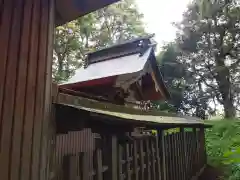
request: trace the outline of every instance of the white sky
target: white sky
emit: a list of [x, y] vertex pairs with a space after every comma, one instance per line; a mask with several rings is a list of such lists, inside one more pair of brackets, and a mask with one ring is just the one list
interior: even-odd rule
[[182, 18], [182, 13], [185, 11], [190, 0], [136, 0], [136, 2], [138, 6], [140, 12], [144, 14], [144, 21], [147, 32], [154, 33], [155, 33], [155, 38], [158, 43], [159, 46], [163, 45], [164, 42], [168, 42], [174, 39], [175, 37], [176, 29], [173, 27], [172, 22], [176, 22], [181, 20]]

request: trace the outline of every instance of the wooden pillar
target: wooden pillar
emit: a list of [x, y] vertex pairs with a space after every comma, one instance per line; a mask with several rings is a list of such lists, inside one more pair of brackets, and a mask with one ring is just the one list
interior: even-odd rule
[[49, 155], [50, 139], [53, 128], [51, 121], [51, 82], [52, 46], [54, 23], [54, 0], [0, 0], [0, 170], [1, 180], [43, 180], [48, 179], [49, 170]]
[[164, 130], [160, 130], [158, 131], [159, 137], [160, 152], [161, 166], [161, 174], [162, 174], [161, 176], [162, 180], [167, 180], [167, 174], [166, 167], [167, 169], [166, 165], [167, 167], [166, 160], [165, 144], [166, 146], [165, 142], [166, 143], [165, 139]]
[[105, 136], [107, 144], [104, 145], [107, 146], [108, 150], [107, 153], [109, 153], [104, 155], [107, 156], [108, 156], [108, 166], [109, 168], [106, 177], [107, 180], [117, 180], [118, 178], [118, 166], [117, 168], [118, 160], [118, 148], [117, 135], [115, 134], [108, 134]]

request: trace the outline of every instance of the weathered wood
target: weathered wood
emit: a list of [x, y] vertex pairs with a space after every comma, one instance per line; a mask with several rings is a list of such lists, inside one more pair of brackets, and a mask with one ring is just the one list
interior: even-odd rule
[[[8, 25], [12, 28], [9, 29], [8, 45], [8, 49], [3, 47], [3, 52], [5, 48], [6, 51], [2, 53], [8, 53], [3, 61], [7, 61], [5, 65], [5, 69], [3, 70], [5, 74], [3, 74], [3, 78], [5, 78], [5, 84], [0, 85], [3, 92], [4, 92], [2, 102], [2, 114], [0, 115], [2, 128], [1, 143], [1, 156], [0, 163], [5, 162], [1, 169], [3, 170], [1, 174], [1, 178], [5, 179], [9, 179], [9, 167], [11, 164], [11, 150], [12, 132], [13, 120], [12, 116], [14, 113], [15, 90], [16, 82], [17, 68], [18, 44], [20, 41], [20, 34], [21, 14], [22, 8], [14, 8], [13, 2], [5, 2], [10, 8], [4, 8], [3, 17], [9, 9], [9, 13], [8, 15], [13, 18], [8, 20], [12, 23]], [[22, 1], [18, 1], [18, 6], [22, 6]], [[5, 52], [9, 49], [13, 52], [11, 53]], [[6, 36], [8, 33], [0, 31], [0, 33], [7, 33], [2, 36]], [[2, 59], [0, 54], [0, 58], [2, 62]], [[11, 11], [11, 7], [13, 10]]]
[[185, 159], [184, 155], [183, 144], [184, 146], [183, 141], [183, 134], [181, 130], [180, 129], [179, 136], [179, 141], [180, 155], [180, 165], [181, 179], [184, 180], [185, 180], [185, 170], [184, 157]]
[[[48, 129], [54, 129], [50, 123], [51, 116], [51, 87], [52, 39], [54, 22], [50, 19], [54, 19], [54, 8], [53, 0], [5, 0], [0, 2], [0, 88], [0, 173], [3, 180], [7, 179], [16, 180], [20, 178], [25, 180], [32, 179], [44, 179], [48, 178], [49, 172], [50, 156], [49, 157], [52, 141]], [[44, 139], [49, 145], [44, 146]], [[49, 160], [41, 161], [47, 157]], [[45, 122], [46, 126], [42, 126]]]
[[134, 140], [133, 145], [133, 152], [134, 150], [133, 155], [133, 159], [134, 163], [133, 166], [134, 172], [133, 170], [134, 174], [134, 178], [135, 180], [139, 180], [139, 170], [138, 163], [139, 155], [138, 151], [139, 153], [138, 148], [137, 144], [138, 145], [137, 143], [140, 141]]
[[182, 132], [178, 132], [177, 135], [177, 140], [178, 154], [178, 158], [179, 158], [178, 160], [179, 164], [178, 162], [179, 170], [179, 178], [180, 180], [184, 180], [183, 175], [183, 165], [182, 161], [183, 155], [182, 148], [181, 133]]
[[140, 153], [140, 180], [144, 180], [145, 179], [144, 175], [145, 169], [144, 158], [145, 154], [144, 156], [143, 144], [143, 140], [141, 139], [139, 143]]
[[107, 145], [109, 149], [109, 163], [108, 161], [109, 170], [107, 176], [107, 180], [117, 180], [118, 178], [117, 176], [118, 168], [117, 164], [118, 160], [118, 150], [117, 146], [118, 148], [117, 141], [117, 136], [113, 134], [114, 135], [108, 135], [106, 136], [108, 143]]
[[178, 169], [176, 149], [176, 136], [174, 132], [173, 134], [169, 135], [170, 141], [170, 146], [171, 158], [169, 164], [170, 162], [171, 171], [168, 173], [170, 173], [171, 177], [172, 180], [175, 179], [177, 180], [178, 176]]
[[[14, 113], [16, 114], [15, 119], [13, 124], [12, 149], [12, 154], [10, 154], [10, 148], [7, 153], [9, 153], [11, 157], [10, 161], [11, 165], [10, 169], [12, 169], [12, 171], [11, 178], [14, 179], [18, 178], [18, 174], [20, 159], [19, 153], [20, 154], [19, 148], [20, 150], [21, 148], [21, 134], [20, 136], [21, 131], [23, 112], [23, 107], [21, 106], [15, 106]], [[22, 11], [20, 8], [16, 8], [18, 9], [15, 9], [15, 14], [14, 21], [19, 21], [19, 22], [15, 22], [15, 32], [12, 31], [12, 33], [16, 33], [14, 36], [14, 43], [19, 43], [20, 41], [19, 37], [20, 32], [19, 23], [21, 23], [21, 19], [22, 17], [21, 15]], [[24, 84], [24, 79], [23, 79], [22, 78], [19, 83], [19, 77], [17, 72], [16, 93], [16, 97], [17, 101], [22, 102], [24, 102], [24, 97], [22, 93], [19, 93], [23, 87], [20, 86], [20, 82], [23, 83]], [[1, 69], [6, 67], [1, 63], [6, 63], [6, 59], [3, 58], [5, 57], [1, 57], [0, 66], [0, 74], [0, 84], [2, 78], [6, 78], [6, 73], [5, 75], [1, 74], [5, 72], [5, 69]], [[7, 34], [1, 34], [2, 30], [4, 27], [0, 28], [0, 35], [1, 38], [0, 47], [3, 39], [4, 42], [4, 40], [9, 37], [7, 36], [8, 32], [5, 33]], [[11, 134], [6, 133], [7, 128], [5, 123], [5, 126], [5, 127], [2, 131], [4, 140], [5, 139], [7, 135], [9, 139]], [[4, 85], [2, 84], [0, 88], [0, 116], [1, 114], [1, 93], [2, 93], [4, 89]], [[17, 58], [18, 53], [16, 51], [17, 45], [13, 45], [16, 47], [12, 47], [16, 54], [11, 56], [15, 59], [15, 63]], [[2, 49], [0, 51], [6, 49], [8, 43], [12, 43], [10, 41], [3, 45], [6, 47], [1, 47]], [[10, 138], [7, 144], [4, 143], [5, 149], [9, 148]], [[4, 178], [4, 173], [7, 173], [8, 171], [9, 170], [5, 169], [1, 177], [3, 180], [6, 176]], [[7, 168], [7, 164], [8, 164], [7, 159], [5, 159], [5, 163], [6, 163], [4, 168]], [[1, 138], [1, 116], [0, 118], [0, 136]], [[8, 158], [3, 150], [3, 156], [6, 156], [2, 158]], [[8, 119], [8, 123], [12, 123], [12, 119]], [[5, 92], [8, 93], [13, 93], [14, 88], [9, 92]], [[7, 12], [5, 10], [10, 10], [10, 8], [6, 9], [1, 13]], [[11, 75], [15, 76], [16, 71]], [[3, 56], [5, 52], [0, 52]], [[19, 5], [23, 2], [19, 1]], [[22, 61], [20, 61], [19, 64], [20, 66]], [[12, 2], [5, 2], [7, 4]], [[1, 37], [1, 35], [3, 35], [6, 37]], [[14, 95], [12, 94], [12, 98], [14, 98]], [[11, 23], [10, 19], [8, 23]], [[0, 146], [1, 148], [1, 144], [0, 142]], [[22, 79], [23, 81], [23, 82], [21, 82]], [[4, 125], [4, 124], [2, 124], [3, 127]], [[11, 32], [10, 29], [9, 32]], [[26, 68], [26, 66], [23, 67]], [[7, 87], [10, 88], [12, 87]]]
[[77, 178], [78, 174], [77, 176], [77, 156], [66, 156], [65, 155], [64, 160], [63, 166], [65, 171], [64, 172], [64, 180], [69, 180], [73, 179], [73, 180]]
[[157, 162], [156, 155], [156, 141], [153, 141], [156, 139], [153, 137], [151, 137], [150, 141], [151, 155], [151, 168], [152, 180], [156, 180], [156, 160]]
[[[1, 58], [0, 65], [0, 109], [0, 113], [1, 117], [0, 122], [0, 132], [2, 132], [4, 130], [3, 128], [4, 122], [2, 118], [4, 103], [4, 93], [6, 80], [7, 70], [6, 65], [7, 67], [8, 58], [9, 54], [8, 53], [8, 49], [10, 42], [12, 23], [11, 18], [12, 20], [13, 12], [13, 5], [14, 1], [9, 0], [1, 3], [5, 3], [1, 5], [5, 8], [1, 7], [1, 15], [0, 38], [1, 39], [0, 44], [0, 60]], [[0, 134], [0, 138], [2, 137], [2, 133], [1, 133]], [[6, 159], [6, 163], [8, 163]], [[4, 175], [1, 176], [4, 177]]]
[[97, 149], [95, 153], [96, 153], [96, 174], [97, 180], [103, 180], [103, 174], [101, 173], [103, 173], [102, 158], [102, 153], [100, 149]]
[[126, 165], [125, 163], [126, 169], [125, 173], [126, 171], [126, 176], [127, 178], [125, 179], [130, 180], [131, 180], [131, 166], [130, 168], [131, 164], [130, 166], [131, 161], [130, 156], [130, 150], [129, 143], [126, 143], [125, 147], [126, 163], [125, 161]]
[[179, 180], [181, 180], [182, 171], [181, 170], [181, 157], [182, 155], [180, 153], [180, 143], [179, 139], [180, 141], [179, 137], [179, 133], [177, 131], [176, 136], [176, 141], [175, 139], [176, 145], [176, 149], [177, 163], [177, 168], [178, 174], [177, 175]]
[[160, 153], [160, 149], [159, 151], [160, 147], [159, 140], [158, 133], [155, 139], [156, 143], [155, 149], [156, 147], [156, 172], [157, 170], [156, 174], [156, 178], [157, 180], [161, 180], [162, 179], [161, 174], [161, 164]]
[[201, 155], [202, 153], [203, 165], [205, 165], [207, 161], [207, 157], [205, 143], [205, 138], [204, 129], [202, 126], [200, 129], [200, 133], [199, 131], [200, 135], [202, 149], [200, 150], [202, 150]]
[[123, 171], [122, 164], [122, 159], [123, 149], [122, 145], [119, 144], [118, 147], [118, 179], [121, 180], [122, 180], [122, 175]]
[[178, 159], [177, 154], [176, 139], [176, 134], [174, 133], [170, 135], [169, 134], [171, 145], [170, 143], [171, 155], [170, 163], [171, 165], [171, 171], [169, 172], [171, 175], [171, 179], [175, 179], [177, 180], [178, 178]]
[[146, 168], [145, 179], [146, 179], [150, 180], [151, 178], [151, 165], [150, 167], [151, 163], [150, 153], [149, 142], [149, 138], [146, 138], [145, 141], [145, 160]]
[[166, 143], [165, 145], [164, 131], [163, 130], [159, 130], [161, 131], [158, 131], [160, 143], [161, 144], [160, 149], [161, 165], [161, 174], [162, 174], [161, 176], [163, 180], [167, 180], [166, 173], [167, 173], [166, 168], [166, 154], [165, 149], [166, 151], [165, 147]]
[[186, 179], [186, 165], [187, 167], [186, 162], [186, 154], [185, 139], [184, 128], [180, 128], [180, 132], [181, 136], [180, 140], [181, 142], [181, 148], [182, 152], [181, 150], [182, 160], [182, 165], [183, 179], [184, 180]]
[[89, 180], [90, 170], [89, 165], [89, 161], [87, 153], [82, 152], [81, 154], [80, 152], [80, 162], [81, 164], [80, 169], [81, 179], [84, 180]]
[[189, 175], [190, 177], [194, 175], [194, 171], [193, 173], [194, 169], [193, 165], [194, 157], [193, 159], [194, 155], [194, 152], [195, 154], [194, 149], [194, 145], [193, 136], [193, 132], [190, 132], [189, 134], [190, 138], [189, 136], [190, 140], [189, 141], [190, 148], [189, 146], [189, 150], [190, 154], [189, 152], [190, 159], [189, 164], [190, 162], [190, 170]]

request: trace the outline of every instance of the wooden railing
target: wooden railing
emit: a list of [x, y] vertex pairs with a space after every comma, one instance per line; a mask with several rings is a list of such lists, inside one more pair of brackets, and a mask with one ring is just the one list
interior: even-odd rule
[[206, 157], [204, 141], [204, 130], [202, 126], [201, 128], [179, 128], [179, 131], [174, 132], [164, 129], [157, 131], [157, 134], [148, 134], [136, 136], [125, 136], [116, 134], [100, 135], [101, 139], [97, 140], [96, 144], [96, 148], [94, 152], [82, 152], [75, 154], [65, 156], [63, 166], [64, 172], [64, 180], [88, 180], [92, 179], [97, 180], [172, 180], [190, 180], [196, 178], [205, 166], [206, 162]]

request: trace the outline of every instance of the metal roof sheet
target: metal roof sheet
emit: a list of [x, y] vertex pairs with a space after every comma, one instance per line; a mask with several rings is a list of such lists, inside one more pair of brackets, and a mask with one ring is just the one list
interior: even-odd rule
[[65, 83], [63, 83], [64, 85], [87, 81], [92, 80], [99, 79], [107, 77], [115, 76], [124, 74], [128, 74], [138, 72], [144, 69], [146, 63], [150, 55], [153, 50], [152, 47], [149, 47], [141, 57], [139, 53], [120, 57], [109, 60], [104, 61], [92, 64], [91, 64], [86, 68], [81, 68], [76, 71], [75, 75], [71, 78]]

